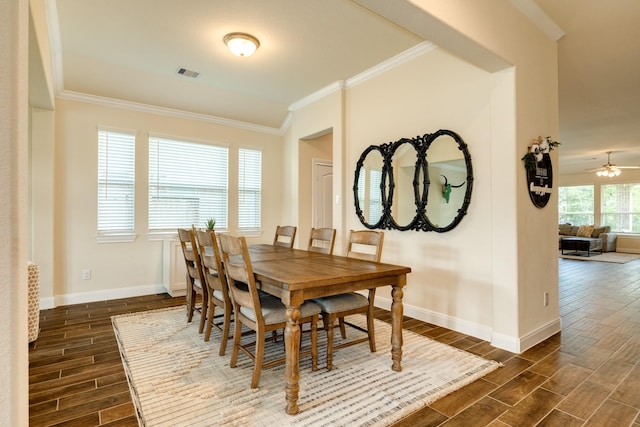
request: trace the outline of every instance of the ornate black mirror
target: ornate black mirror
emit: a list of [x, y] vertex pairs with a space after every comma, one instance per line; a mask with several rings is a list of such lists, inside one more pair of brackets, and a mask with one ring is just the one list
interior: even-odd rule
[[427, 134], [410, 139], [404, 138], [392, 143], [368, 147], [362, 154], [356, 167], [353, 191], [355, 201], [356, 213], [363, 225], [368, 228], [384, 228], [401, 230], [415, 230], [445, 232], [455, 228], [466, 214], [472, 193], [473, 175], [470, 155], [466, 144], [456, 133], [448, 130], [440, 130], [433, 134]]
[[472, 170], [470, 158], [466, 145], [457, 134], [449, 131], [437, 131], [427, 144], [426, 156], [428, 165], [428, 171], [431, 187], [426, 206], [426, 219], [434, 231], [442, 232], [451, 230], [457, 225], [466, 213], [470, 200], [472, 184]]
[[383, 148], [378, 146], [369, 146], [362, 154], [357, 164], [355, 175], [354, 194], [356, 213], [363, 224], [369, 228], [383, 228], [384, 209], [386, 202], [386, 180], [385, 157], [383, 154]]
[[392, 145], [391, 150], [391, 164], [389, 174], [393, 183], [393, 192], [390, 196], [390, 204], [391, 202], [390, 214], [393, 228], [403, 230], [410, 229], [417, 220], [418, 216], [418, 211], [416, 203], [417, 192], [424, 170], [419, 164], [420, 155], [418, 155], [419, 145], [415, 139], [401, 139]]

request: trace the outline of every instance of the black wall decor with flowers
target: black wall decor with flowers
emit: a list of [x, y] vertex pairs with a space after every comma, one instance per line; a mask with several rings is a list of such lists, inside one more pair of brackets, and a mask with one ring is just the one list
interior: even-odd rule
[[528, 151], [522, 158], [527, 176], [527, 186], [529, 195], [535, 207], [542, 208], [546, 206], [550, 198], [553, 185], [553, 178], [551, 158], [549, 152], [561, 144], [557, 141], [552, 140], [548, 135], [546, 138], [539, 137], [532, 142], [528, 149]]

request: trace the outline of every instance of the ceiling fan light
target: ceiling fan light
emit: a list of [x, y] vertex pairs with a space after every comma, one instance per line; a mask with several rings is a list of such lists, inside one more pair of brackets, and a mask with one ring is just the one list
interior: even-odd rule
[[247, 57], [252, 55], [260, 45], [258, 39], [251, 35], [246, 33], [229, 33], [222, 39], [232, 54], [241, 57]]

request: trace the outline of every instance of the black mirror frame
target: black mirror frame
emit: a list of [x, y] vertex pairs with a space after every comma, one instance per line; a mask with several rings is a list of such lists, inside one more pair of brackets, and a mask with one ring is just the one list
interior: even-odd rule
[[[466, 144], [458, 134], [449, 130], [438, 130], [437, 132], [409, 139], [403, 138], [397, 141], [380, 145], [371, 145], [364, 150], [359, 159], [355, 169], [353, 190], [356, 214], [363, 225], [370, 229], [395, 229], [401, 231], [413, 230], [420, 231], [434, 231], [440, 233], [450, 231], [458, 225], [467, 212], [470, 205], [473, 186], [473, 171], [470, 153]], [[447, 225], [443, 227], [438, 227], [431, 222], [426, 214], [428, 195], [430, 186], [428, 168], [427, 150], [436, 139], [444, 135], [451, 136], [458, 145], [458, 149], [462, 151], [467, 171], [465, 196], [462, 205], [454, 219]], [[395, 152], [401, 145], [407, 143], [412, 144], [417, 154], [413, 181], [414, 199], [416, 207], [416, 216], [406, 225], [398, 225], [392, 215], [392, 204], [395, 188], [392, 159]], [[380, 187], [382, 204], [382, 216], [376, 224], [369, 224], [365, 219], [358, 199], [358, 177], [368, 154], [375, 150], [379, 150], [383, 158], [382, 178]]]

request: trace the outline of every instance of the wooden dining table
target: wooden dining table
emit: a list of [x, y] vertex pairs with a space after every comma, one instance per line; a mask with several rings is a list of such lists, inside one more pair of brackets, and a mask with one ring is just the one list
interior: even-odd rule
[[412, 271], [409, 267], [373, 262], [338, 256], [262, 244], [248, 246], [257, 285], [261, 290], [280, 298], [286, 307], [287, 324], [284, 333], [286, 357], [285, 377], [286, 413], [292, 415], [300, 412], [297, 404], [299, 391], [299, 348], [301, 332], [298, 321], [300, 317], [300, 305], [306, 300], [314, 298], [386, 286], [391, 286], [392, 303], [391, 308], [392, 323], [391, 346], [391, 370], [401, 371], [402, 349], [403, 288], [406, 283], [406, 275]]

